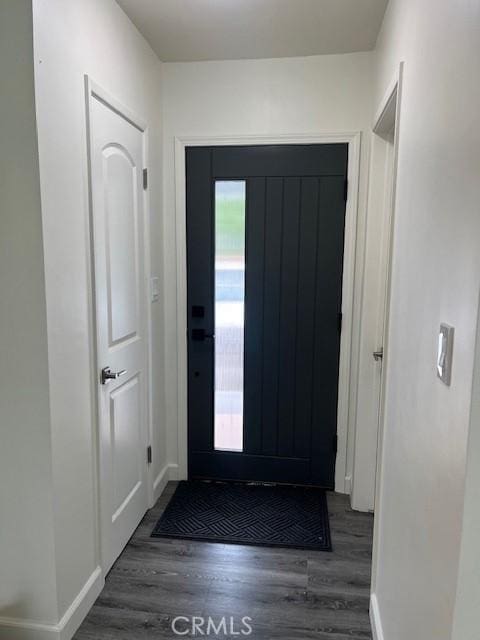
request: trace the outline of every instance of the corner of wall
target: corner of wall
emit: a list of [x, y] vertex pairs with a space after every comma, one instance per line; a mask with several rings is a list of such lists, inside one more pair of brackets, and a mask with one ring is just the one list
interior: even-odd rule
[[54, 509], [51, 440], [51, 420], [43, 233], [35, 104], [32, 4], [30, 0], [0, 3], [0, 74], [2, 85], [0, 115], [3, 125], [0, 131], [0, 210], [0, 336], [3, 366], [0, 370], [0, 425], [1, 430], [0, 465], [2, 472], [0, 499], [2, 518], [0, 541], [2, 576], [0, 583], [0, 637], [14, 637], [6, 628], [16, 629], [15, 622], [20, 619], [56, 620], [58, 615], [53, 516]]

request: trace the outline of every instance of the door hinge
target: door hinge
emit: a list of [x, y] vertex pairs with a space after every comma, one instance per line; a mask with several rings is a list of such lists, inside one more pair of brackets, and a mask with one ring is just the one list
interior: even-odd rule
[[334, 437], [333, 435], [333, 439], [332, 446], [333, 452], [336, 456], [338, 449], [338, 437], [336, 434]]
[[152, 447], [149, 445], [147, 448], [147, 463], [150, 464], [152, 463]]
[[145, 191], [148, 187], [148, 172], [147, 168], [144, 168], [143, 171], [143, 188]]
[[342, 329], [342, 325], [343, 315], [340, 311], [338, 314], [338, 332], [341, 333]]
[[344, 201], [347, 202], [348, 196], [348, 179], [345, 179], [344, 184]]

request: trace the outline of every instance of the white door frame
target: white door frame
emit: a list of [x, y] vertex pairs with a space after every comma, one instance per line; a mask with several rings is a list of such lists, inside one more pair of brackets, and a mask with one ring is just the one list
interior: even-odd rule
[[[100, 467], [102, 463], [100, 453], [99, 375], [97, 345], [98, 335], [97, 330], [95, 297], [95, 260], [93, 236], [93, 223], [91, 158], [91, 100], [98, 99], [139, 129], [144, 134], [143, 157], [143, 167], [148, 168], [148, 128], [147, 121], [125, 106], [89, 76], [85, 74], [85, 95], [86, 119], [88, 195], [89, 214], [87, 218], [87, 232], [89, 240], [87, 245], [88, 259], [89, 297], [88, 303], [89, 309], [90, 356], [91, 368], [91, 396], [94, 400], [94, 445], [95, 467], [94, 481], [97, 507], [95, 515], [96, 529], [96, 547], [98, 563], [105, 571], [102, 556], [102, 537], [101, 524], [102, 496], [100, 484]], [[144, 303], [146, 332], [145, 339], [146, 363], [147, 429], [149, 443], [152, 443], [152, 376], [151, 337], [152, 327], [150, 298], [149, 300], [151, 270], [150, 257], [150, 234], [149, 189], [144, 189], [143, 193], [144, 215], [144, 235], [143, 239], [144, 261], [145, 295]], [[149, 506], [153, 506], [153, 479], [152, 464], [147, 467], [147, 498]]]
[[192, 146], [232, 146], [344, 143], [348, 143], [348, 192], [346, 208], [342, 298], [342, 311], [343, 315], [340, 356], [337, 429], [338, 443], [335, 476], [335, 490], [344, 494], [349, 489], [346, 482], [348, 445], [351, 433], [354, 428], [352, 414], [349, 410], [351, 389], [356, 387], [355, 371], [351, 364], [353, 351], [359, 348], [352, 337], [357, 233], [358, 195], [359, 188], [361, 132], [349, 132], [289, 135], [201, 136], [175, 136], [175, 190], [177, 297], [177, 401], [178, 470], [179, 479], [186, 479], [188, 471], [188, 399], [187, 378], [188, 374], [187, 347], [187, 263], [186, 240], [186, 190], [185, 149]]
[[380, 519], [383, 495], [383, 457], [385, 441], [384, 435], [386, 400], [388, 384], [388, 351], [390, 316], [391, 300], [391, 287], [395, 218], [398, 156], [402, 91], [404, 68], [403, 61], [399, 66], [397, 73], [390, 84], [379, 106], [372, 129], [374, 134], [383, 138], [393, 129], [394, 133], [393, 156], [391, 160], [390, 175], [384, 178], [391, 183], [387, 186], [389, 190], [386, 212], [388, 217], [384, 251], [385, 251], [386, 279], [384, 307], [381, 311], [382, 316], [378, 321], [383, 324], [383, 345], [382, 378], [378, 404], [378, 441], [376, 468], [374, 533], [373, 545], [370, 614], [374, 638], [383, 638], [376, 591], [379, 549], [382, 535]]

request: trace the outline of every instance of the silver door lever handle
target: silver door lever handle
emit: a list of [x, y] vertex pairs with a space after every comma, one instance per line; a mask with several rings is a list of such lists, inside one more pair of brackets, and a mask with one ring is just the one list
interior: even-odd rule
[[102, 385], [105, 385], [108, 381], [112, 379], [116, 379], [125, 374], [127, 371], [126, 369], [118, 371], [119, 372], [113, 372], [110, 367], [104, 367], [101, 371], [100, 381]]

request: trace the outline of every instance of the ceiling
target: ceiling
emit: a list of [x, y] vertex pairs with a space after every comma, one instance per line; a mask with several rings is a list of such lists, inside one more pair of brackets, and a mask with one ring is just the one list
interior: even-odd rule
[[335, 54], [371, 50], [374, 46], [388, 0], [116, 0], [148, 41], [161, 60], [165, 62], [260, 58], [304, 56], [319, 54]]

